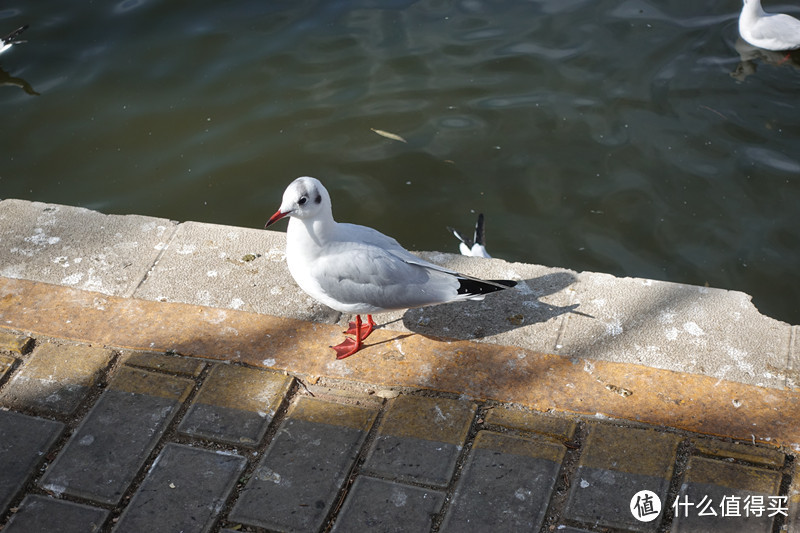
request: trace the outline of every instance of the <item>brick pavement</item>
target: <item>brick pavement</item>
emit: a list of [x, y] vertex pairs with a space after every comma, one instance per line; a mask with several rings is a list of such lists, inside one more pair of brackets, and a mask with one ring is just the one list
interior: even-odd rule
[[[206, 359], [77, 344], [62, 339], [34, 338], [0, 329], [0, 527], [4, 533], [47, 531], [336, 531], [557, 531], [561, 532], [634, 531], [799, 531], [800, 477], [796, 452], [674, 429], [568, 413], [530, 411], [516, 404], [473, 399], [426, 389], [406, 389], [399, 395], [378, 393], [382, 385], [292, 376], [284, 372]], [[653, 499], [633, 497], [638, 490], [650, 490], [664, 503], [661, 513], [652, 513]], [[631, 512], [632, 499], [635, 510], [653, 521], [641, 523]]]

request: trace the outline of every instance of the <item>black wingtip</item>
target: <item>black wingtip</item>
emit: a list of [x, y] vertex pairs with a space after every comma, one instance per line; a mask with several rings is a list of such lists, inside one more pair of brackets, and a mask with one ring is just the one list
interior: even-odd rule
[[474, 238], [474, 242], [482, 246], [485, 246], [485, 234], [484, 217], [483, 213], [479, 213], [475, 229]]
[[457, 291], [458, 295], [473, 295], [475, 296], [487, 294], [517, 286], [517, 281], [507, 280], [484, 280], [462, 277], [458, 277], [460, 285]]
[[16, 38], [24, 31], [29, 28], [28, 23], [15, 30], [10, 33], [1, 39], [6, 43], [12, 43], [17, 44], [23, 41], [16, 41]]
[[470, 247], [471, 247], [472, 244], [467, 237], [463, 236], [459, 231], [451, 227], [447, 226], [448, 231], [449, 231], [460, 241]]

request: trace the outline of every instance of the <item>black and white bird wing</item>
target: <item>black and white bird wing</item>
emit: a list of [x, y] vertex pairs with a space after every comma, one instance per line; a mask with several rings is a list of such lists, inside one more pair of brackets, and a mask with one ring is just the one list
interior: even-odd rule
[[352, 240], [338, 240], [326, 244], [316, 260], [310, 266], [310, 275], [317, 283], [324, 296], [321, 300], [333, 308], [347, 312], [365, 313], [404, 309], [468, 299], [482, 299], [483, 295], [517, 285], [515, 281], [488, 281], [464, 275], [426, 261], [412, 254], [393, 239], [371, 228], [347, 224], [340, 224], [341, 229], [359, 238]]
[[460, 242], [459, 249], [462, 255], [474, 257], [492, 258], [485, 249], [485, 234], [484, 215], [480, 213], [477, 220], [473, 236], [473, 238], [466, 237], [455, 229], [449, 226], [448, 229]]
[[7, 45], [15, 44], [19, 44], [25, 42], [17, 39], [18, 36], [27, 29], [28, 29], [29, 25], [25, 25], [4, 36], [2, 39], [3, 44], [9, 44]]
[[320, 257], [310, 265], [310, 275], [317, 283], [324, 296], [318, 299], [340, 311], [358, 313], [369, 313], [403, 309], [447, 302], [457, 298], [459, 283], [453, 275], [406, 261], [391, 251], [371, 244], [350, 242], [339, 242], [326, 245]]
[[26, 41], [19, 40], [18, 36], [30, 26], [25, 25], [19, 28], [18, 28], [5, 36], [0, 40], [0, 53], [4, 52], [9, 49], [16, 44], [24, 43]]

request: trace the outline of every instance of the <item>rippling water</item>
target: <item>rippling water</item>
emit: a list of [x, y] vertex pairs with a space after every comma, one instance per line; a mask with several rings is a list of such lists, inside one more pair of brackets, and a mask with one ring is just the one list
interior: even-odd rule
[[[28, 22], [27, 42], [0, 56], [0, 196], [80, 205], [110, 213], [133, 213], [261, 228], [277, 207], [286, 184], [299, 174], [320, 177], [332, 193], [337, 219], [375, 226], [413, 249], [458, 250], [445, 225], [470, 229], [478, 211], [486, 214], [489, 252], [505, 259], [729, 288], [749, 292], [762, 312], [797, 325], [800, 321], [800, 223], [800, 111], [797, 104], [800, 75], [796, 58], [780, 63], [784, 55], [757, 55], [737, 42], [738, 1], [553, 0], [549, 1], [300, 1], [177, 2], [130, 0], [116, 2], [10, 1], [0, 4], [0, 33]], [[800, 16], [800, 7], [778, 4], [772, 8]], [[404, 137], [406, 144], [374, 133], [374, 128]]]

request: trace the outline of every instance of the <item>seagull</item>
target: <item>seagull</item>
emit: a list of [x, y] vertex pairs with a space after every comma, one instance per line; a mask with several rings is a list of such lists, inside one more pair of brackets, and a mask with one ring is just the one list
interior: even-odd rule
[[485, 247], [484, 215], [480, 213], [475, 227], [474, 236], [472, 239], [463, 235], [451, 226], [447, 229], [456, 236], [455, 237], [461, 241], [459, 248], [462, 255], [476, 257], [491, 258]]
[[760, 0], [743, 0], [743, 7], [739, 19], [739, 31], [743, 39], [754, 46], [767, 50], [782, 51], [800, 48], [800, 20], [785, 14], [774, 14], [766, 13], [762, 8]]
[[8, 50], [15, 44], [23, 43], [26, 41], [17, 40], [18, 36], [30, 26], [25, 25], [8, 34], [0, 40], [0, 54]]
[[[368, 227], [334, 221], [329, 193], [320, 181], [311, 177], [299, 177], [290, 184], [284, 192], [280, 208], [269, 219], [264, 228], [289, 215], [286, 254], [289, 271], [302, 290], [316, 300], [340, 312], [356, 314], [356, 319], [344, 333], [356, 339], [347, 337], [341, 344], [331, 347], [336, 351], [337, 359], [344, 359], [361, 349], [363, 340], [375, 329], [372, 313], [404, 309], [464, 300], [482, 300], [486, 294], [514, 287], [518, 282], [507, 280], [484, 280], [464, 275], [420, 259], [402, 247], [396, 240]], [[361, 314], [367, 314], [367, 323], [362, 325]]]

